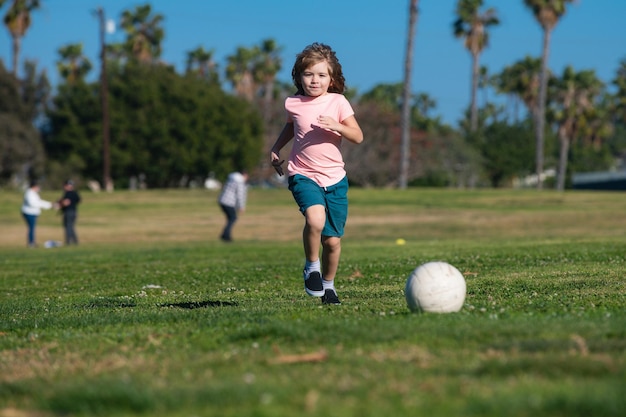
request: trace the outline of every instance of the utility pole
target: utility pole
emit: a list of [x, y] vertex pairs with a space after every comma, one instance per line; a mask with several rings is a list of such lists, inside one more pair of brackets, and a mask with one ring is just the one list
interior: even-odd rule
[[103, 185], [105, 190], [109, 192], [113, 192], [113, 184], [110, 172], [110, 124], [108, 98], [108, 84], [106, 68], [106, 43], [105, 39], [106, 31], [106, 22], [104, 10], [100, 7], [96, 11], [99, 18], [100, 26], [100, 54], [101, 64], [100, 87], [102, 114], [103, 155]]
[[409, 7], [409, 20], [406, 49], [405, 62], [405, 70], [403, 88], [403, 96], [401, 122], [401, 127], [402, 131], [401, 135], [400, 168], [398, 186], [401, 189], [406, 189], [408, 184], [408, 179], [410, 156], [410, 142], [411, 120], [411, 77], [413, 54], [413, 48], [418, 10], [418, 0], [410, 0]]

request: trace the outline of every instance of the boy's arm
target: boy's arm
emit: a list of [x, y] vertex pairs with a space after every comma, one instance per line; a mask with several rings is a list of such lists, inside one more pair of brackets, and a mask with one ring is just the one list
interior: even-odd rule
[[284, 163], [284, 160], [280, 160], [280, 150], [293, 138], [294, 134], [294, 127], [293, 123], [286, 123], [283, 129], [271, 149], [270, 154], [270, 159], [272, 165], [276, 171], [280, 176], [284, 175], [283, 169], [281, 165]]
[[356, 144], [360, 144], [363, 140], [363, 133], [356, 119], [353, 115], [345, 119], [340, 123], [331, 117], [322, 115], [318, 117], [318, 123], [320, 127], [335, 131], [340, 134], [347, 140]]

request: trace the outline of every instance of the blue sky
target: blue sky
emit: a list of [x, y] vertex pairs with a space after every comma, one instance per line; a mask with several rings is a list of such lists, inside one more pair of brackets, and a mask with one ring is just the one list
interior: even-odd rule
[[[381, 83], [402, 82], [408, 18], [408, 0], [293, 0], [151, 0], [153, 11], [164, 15], [165, 35], [162, 58], [182, 71], [187, 52], [200, 46], [213, 51], [216, 62], [224, 69], [226, 56], [233, 54], [238, 46], [251, 47], [268, 38], [274, 39], [282, 49], [283, 67], [278, 78], [289, 82], [294, 56], [305, 46], [315, 41], [329, 44], [335, 49], [343, 66], [347, 84], [362, 93]], [[453, 37], [451, 26], [455, 16], [456, 0], [421, 0], [417, 25], [412, 80], [412, 90], [416, 93], [427, 92], [438, 104], [432, 115], [439, 115], [448, 123], [456, 124], [469, 102], [470, 58], [461, 41]], [[580, 0], [571, 6], [554, 31], [549, 62], [550, 68], [558, 74], [569, 64], [579, 71], [593, 69], [605, 83], [610, 84], [621, 61], [626, 59], [626, 0]], [[104, 7], [107, 18], [119, 22], [122, 11], [149, 2], [122, 0], [42, 0], [42, 8], [34, 13], [32, 27], [23, 40], [21, 58], [34, 59], [47, 70], [53, 85], [58, 79], [55, 62], [58, 58], [58, 48], [69, 43], [82, 42], [86, 54], [95, 66], [91, 77], [97, 77], [99, 32], [98, 21], [93, 12], [99, 5]], [[491, 30], [491, 43], [481, 56], [481, 64], [487, 66], [492, 74], [528, 55], [539, 56], [541, 52], [542, 32], [522, 0], [485, 0], [485, 6], [497, 8], [501, 24]], [[11, 43], [7, 30], [3, 27], [0, 31], [0, 57], [9, 67]], [[125, 37], [119, 30], [107, 36], [107, 42], [119, 42]], [[7, 9], [6, 4], [0, 13], [3, 17]]]

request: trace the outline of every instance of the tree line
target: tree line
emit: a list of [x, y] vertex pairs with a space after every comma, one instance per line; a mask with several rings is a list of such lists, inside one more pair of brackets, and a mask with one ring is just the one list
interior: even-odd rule
[[[277, 180], [267, 162], [266, 152], [284, 122], [282, 105], [285, 97], [295, 92], [291, 83], [276, 79], [282, 67], [281, 48], [275, 39], [265, 39], [256, 45], [238, 47], [222, 67], [213, 60], [214, 51], [201, 46], [188, 52], [184, 71], [178, 73], [172, 64], [161, 61], [161, 46], [164, 38], [163, 17], [147, 3], [122, 12], [119, 24], [126, 36], [121, 43], [103, 45], [106, 80], [87, 81], [96, 66], [85, 56], [81, 43], [59, 46], [57, 68], [61, 80], [53, 92], [46, 75], [34, 62], [26, 59], [22, 78], [16, 74], [21, 39], [31, 25], [31, 16], [40, 6], [39, 0], [0, 0], [0, 7], [9, 6], [3, 20], [12, 37], [12, 65], [9, 70], [0, 60], [0, 183], [7, 185], [31, 177], [46, 178], [52, 186], [68, 177], [102, 181], [104, 164], [102, 84], [106, 86], [110, 142], [110, 174], [118, 187], [126, 187], [139, 177], [149, 187], [172, 187], [201, 182], [210, 174], [221, 180], [233, 169], [248, 169], [256, 182], [271, 183]], [[543, 187], [544, 166], [557, 167], [553, 185], [558, 189], [568, 188], [572, 171], [613, 169], [626, 149], [626, 59], [616, 69], [613, 94], [592, 70], [565, 69], [562, 74], [552, 74], [548, 68], [549, 34], [567, 9], [568, 0], [524, 0], [545, 33], [542, 57], [524, 57], [493, 75], [478, 62], [489, 41], [489, 29], [499, 23], [497, 9], [484, 7], [484, 0], [459, 0], [450, 35], [461, 38], [472, 57], [471, 101], [458, 127], [449, 126], [434, 114], [436, 99], [424, 93], [405, 92], [406, 82], [376, 85], [369, 92], [348, 91], [367, 139], [361, 147], [344, 146], [345, 159], [352, 184], [363, 186], [398, 187], [401, 164], [409, 185], [474, 187], [478, 186], [511, 187], [515, 181], [536, 173], [538, 187]], [[489, 99], [487, 92], [506, 98], [505, 105]], [[418, 13], [417, 0], [412, 0], [409, 13]]]

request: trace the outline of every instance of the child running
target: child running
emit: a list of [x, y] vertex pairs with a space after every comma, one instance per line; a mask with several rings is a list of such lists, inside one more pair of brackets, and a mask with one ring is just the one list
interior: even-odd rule
[[340, 257], [341, 243], [348, 212], [348, 181], [341, 152], [342, 137], [356, 144], [363, 142], [363, 134], [348, 100], [343, 96], [345, 81], [336, 53], [327, 45], [314, 42], [297, 55], [292, 71], [292, 78], [297, 90], [296, 94], [287, 98], [285, 102], [287, 121], [271, 150], [270, 157], [273, 166], [279, 175], [284, 175], [279, 151], [295, 137], [287, 167], [289, 189], [305, 218], [303, 237], [305, 264], [303, 272], [305, 290], [308, 295], [321, 298], [323, 304], [340, 304], [334, 284]]

